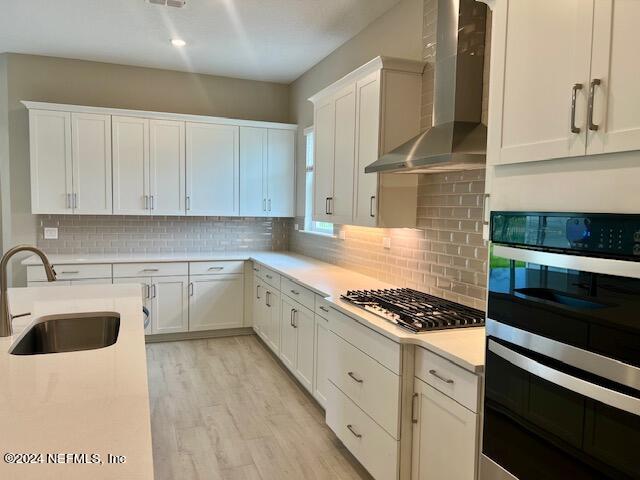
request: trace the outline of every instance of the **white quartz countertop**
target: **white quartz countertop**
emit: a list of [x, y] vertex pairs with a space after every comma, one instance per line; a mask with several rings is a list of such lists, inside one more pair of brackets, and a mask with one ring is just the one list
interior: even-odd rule
[[[43, 463], [14, 465], [0, 459], [0, 479], [39, 479], [153, 479], [153, 467], [147, 373], [140, 291], [139, 285], [121, 284], [117, 285], [46, 287], [9, 289], [10, 311], [15, 315], [28, 312], [32, 315], [14, 319], [14, 336], [0, 339], [0, 454], [22, 453], [41, 454]], [[10, 347], [24, 329], [40, 317], [53, 313], [113, 312], [120, 315], [120, 328], [117, 343], [103, 349], [51, 354], [22, 356], [9, 354]], [[92, 454], [99, 454], [103, 464], [47, 464], [47, 454], [58, 455], [87, 454], [87, 462]], [[108, 454], [126, 456], [126, 463], [107, 464]]]
[[[241, 252], [153, 254], [126, 254], [50, 255], [49, 259], [53, 265], [112, 263], [212, 261], [221, 260], [253, 260], [297, 282], [328, 299], [336, 309], [383, 335], [397, 342], [414, 344], [426, 348], [475, 373], [483, 372], [485, 357], [485, 331], [483, 327], [467, 328], [414, 334], [394, 325], [383, 319], [341, 300], [339, 296], [348, 290], [361, 289], [391, 288], [395, 286], [371, 277], [331, 264], [290, 252], [267, 252], [241, 251]], [[22, 261], [27, 265], [34, 265], [42, 263], [37, 256], [32, 256]]]

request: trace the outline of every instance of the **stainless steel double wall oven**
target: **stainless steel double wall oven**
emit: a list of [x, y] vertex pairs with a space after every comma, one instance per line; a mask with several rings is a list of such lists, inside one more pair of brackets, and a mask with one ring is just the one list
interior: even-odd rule
[[490, 260], [483, 442], [481, 464], [481, 480], [512, 479], [529, 480], [640, 479], [640, 215], [493, 212], [491, 225], [492, 243]]

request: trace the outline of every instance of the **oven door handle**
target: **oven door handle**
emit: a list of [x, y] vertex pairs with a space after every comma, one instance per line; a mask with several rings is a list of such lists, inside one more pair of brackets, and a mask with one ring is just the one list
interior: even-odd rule
[[493, 249], [493, 255], [511, 260], [552, 267], [609, 275], [640, 279], [640, 269], [637, 262], [575, 255], [569, 255], [494, 244]]
[[519, 368], [552, 383], [579, 394], [615, 408], [640, 416], [640, 399], [594, 384], [549, 367], [512, 350], [492, 340], [488, 340], [488, 349], [495, 354]]

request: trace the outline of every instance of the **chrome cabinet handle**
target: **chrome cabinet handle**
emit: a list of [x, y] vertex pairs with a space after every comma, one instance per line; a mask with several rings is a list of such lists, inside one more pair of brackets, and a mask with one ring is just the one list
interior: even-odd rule
[[448, 384], [453, 384], [455, 383], [453, 379], [448, 378], [444, 377], [437, 372], [436, 370], [432, 369], [428, 371], [430, 372], [429, 373], [440, 380]]
[[258, 272], [260, 271], [258, 268], [254, 267], [253, 266], [253, 271]]
[[419, 393], [414, 393], [412, 397], [412, 401], [411, 418], [413, 424], [417, 424], [418, 423], [418, 419], [416, 416], [417, 408], [416, 404], [419, 397]]
[[190, 282], [188, 286], [189, 297], [194, 295], [194, 286], [193, 282]]
[[152, 195], [148, 198], [150, 198], [150, 210], [154, 210], [155, 208], [155, 195]]
[[334, 214], [333, 203], [333, 197], [329, 197], [329, 214], [332, 215]]
[[265, 278], [272, 279], [274, 278], [270, 275], [268, 274], [264, 275], [267, 277]]
[[191, 210], [191, 199], [189, 195], [187, 195], [186, 198], [186, 210]]
[[143, 285], [144, 289], [144, 297], [145, 299], [149, 299], [150, 297], [150, 286], [147, 284], [145, 284]]
[[325, 202], [325, 214], [329, 215], [330, 214], [329, 209], [329, 197], [326, 197]]
[[67, 193], [66, 196], [66, 208], [72, 209], [71, 193]]
[[259, 294], [260, 285], [256, 285], [256, 299], [260, 299], [261, 298]]
[[590, 90], [588, 104], [588, 126], [589, 130], [593, 131], [597, 131], [600, 126], [593, 123], [594, 104], [595, 91], [595, 87], [601, 84], [601, 79], [593, 79], [590, 84]]
[[298, 328], [297, 319], [298, 311], [297, 309], [293, 309], [293, 321], [292, 326], [297, 329]]
[[149, 197], [148, 195], [144, 195], [144, 208], [145, 210], [149, 209]]
[[77, 274], [81, 273], [77, 270], [73, 270], [75, 271], [61, 271], [60, 274]]
[[267, 212], [266, 211], [267, 209], [266, 206], [266, 198], [263, 198], [263, 211]]
[[294, 309], [290, 309], [290, 326], [293, 327], [294, 325], [293, 321]]
[[321, 305], [320, 307], [319, 305], [319, 309], [327, 313], [329, 312], [329, 309]]
[[376, 197], [375, 196], [371, 196], [370, 199], [370, 217], [375, 218], [374, 210], [373, 209], [374, 201]]
[[575, 125], [576, 108], [577, 92], [583, 88], [583, 84], [579, 83], [575, 83], [572, 88], [571, 105], [571, 120], [570, 129], [572, 133], [577, 134], [581, 133], [581, 129]]
[[362, 384], [363, 383], [363, 379], [358, 378], [354, 373], [354, 372], [349, 371], [351, 372], [347, 372], [348, 376], [352, 378], [355, 382]]
[[298, 291], [294, 290], [290, 290], [291, 293], [295, 295], [299, 295], [301, 293]]
[[78, 208], [78, 198], [77, 193], [73, 193], [72, 195], [73, 203], [73, 208], [76, 209]]
[[268, 205], [267, 210], [270, 212], [272, 208], [271, 207], [271, 199], [269, 198], [267, 202]]
[[218, 266], [208, 267], [209, 272], [210, 271], [220, 271], [224, 269], [224, 267]]
[[156, 284], [152, 284], [151, 287], [152, 294], [151, 298], [156, 298]]
[[157, 268], [145, 268], [141, 271], [146, 272], [157, 272], [160, 270]]
[[362, 434], [360, 434], [356, 432], [351, 424], [348, 424], [347, 427], [352, 434], [357, 438], [359, 439], [362, 438]]
[[265, 302], [267, 307], [271, 307], [270, 300], [270, 298], [271, 292], [269, 291], [266, 292], [266, 297]]

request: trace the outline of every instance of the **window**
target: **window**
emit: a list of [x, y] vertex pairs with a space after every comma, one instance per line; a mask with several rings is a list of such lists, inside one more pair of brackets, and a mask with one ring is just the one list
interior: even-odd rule
[[314, 158], [314, 139], [313, 126], [304, 130], [306, 147], [305, 199], [305, 221], [304, 230], [308, 232], [312, 232], [324, 234], [333, 235], [334, 231], [333, 224], [326, 222], [316, 222], [312, 220], [313, 214], [313, 199], [314, 201], [313, 188]]

